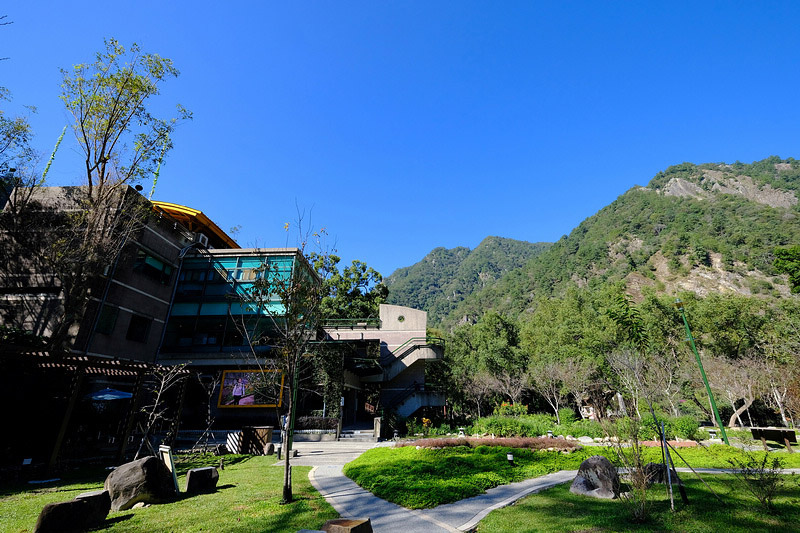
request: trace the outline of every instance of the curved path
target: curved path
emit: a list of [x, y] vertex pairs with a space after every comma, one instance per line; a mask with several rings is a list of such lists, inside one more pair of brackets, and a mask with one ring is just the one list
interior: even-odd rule
[[546, 489], [572, 480], [578, 471], [563, 471], [490, 489], [486, 493], [451, 504], [440, 505], [432, 509], [410, 510], [396, 504], [380, 499], [357, 485], [342, 473], [342, 465], [315, 466], [309, 474], [310, 480], [315, 487], [343, 518], [370, 518], [374, 533], [404, 532], [408, 533], [460, 532], [472, 530], [490, 511], [506, 506], [531, 493]]
[[[578, 470], [566, 470], [531, 479], [496, 487], [483, 494], [454, 503], [441, 505], [431, 509], [411, 510], [379, 498], [359, 486], [342, 473], [344, 464], [354, 459], [369, 448], [394, 444], [316, 443], [296, 443], [300, 455], [291, 463], [313, 466], [309, 476], [311, 483], [326, 499], [343, 518], [370, 518], [374, 533], [418, 533], [461, 532], [473, 530], [481, 520], [492, 511], [509, 505], [529, 494], [541, 491], [573, 480]], [[703, 474], [730, 473], [729, 469], [716, 469], [696, 468], [696, 473]], [[800, 469], [785, 469], [784, 473], [800, 473]], [[692, 474], [688, 468], [677, 468], [678, 472]]]

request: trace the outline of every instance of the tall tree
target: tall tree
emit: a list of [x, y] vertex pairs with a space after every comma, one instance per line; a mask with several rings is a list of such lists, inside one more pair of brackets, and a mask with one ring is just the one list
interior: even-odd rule
[[108, 190], [152, 176], [164, 153], [172, 147], [170, 136], [178, 120], [191, 118], [190, 113], [179, 104], [177, 118], [161, 119], [152, 115], [147, 106], [151, 98], [158, 95], [163, 82], [180, 74], [171, 60], [155, 54], [143, 53], [135, 42], [127, 51], [117, 40], [110, 39], [105, 42], [105, 51], [97, 53], [95, 62], [75, 65], [71, 70], [62, 70], [62, 91], [60, 97], [74, 120], [72, 127], [84, 156], [86, 182], [89, 202], [94, 204], [103, 200]]
[[53, 348], [65, 348], [70, 344], [73, 325], [85, 315], [92, 281], [98, 278], [121, 250], [132, 231], [139, 227], [146, 211], [138, 195], [129, 192], [128, 186], [151, 175], [171, 145], [170, 135], [179, 119], [190, 118], [190, 114], [179, 105], [177, 118], [159, 119], [150, 113], [151, 99], [159, 94], [160, 85], [169, 78], [179, 75], [171, 60], [143, 52], [135, 43], [128, 50], [115, 40], [105, 41], [105, 50], [96, 54], [95, 62], [79, 64], [68, 70], [62, 70], [61, 99], [74, 120], [72, 128], [84, 157], [84, 188], [74, 191], [72, 201], [79, 208], [62, 217], [57, 239], [45, 251], [49, 258], [52, 272], [60, 281], [63, 301], [63, 319], [53, 329], [51, 337]]
[[379, 305], [385, 301], [388, 295], [388, 290], [383, 281], [382, 275], [364, 262], [354, 259], [351, 264], [340, 271], [338, 265], [340, 257], [330, 254], [311, 253], [309, 259], [323, 280], [322, 299], [320, 309], [321, 315], [329, 319], [377, 318], [379, 311]]
[[800, 245], [787, 248], [775, 248], [775, 254], [776, 258], [774, 264], [778, 272], [788, 274], [792, 292], [796, 293], [800, 292]]

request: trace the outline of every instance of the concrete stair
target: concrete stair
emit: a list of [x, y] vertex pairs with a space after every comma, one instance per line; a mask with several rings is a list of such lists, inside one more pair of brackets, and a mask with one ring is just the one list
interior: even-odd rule
[[373, 430], [342, 430], [338, 440], [341, 442], [377, 442], [378, 439], [374, 437], [374, 433]]

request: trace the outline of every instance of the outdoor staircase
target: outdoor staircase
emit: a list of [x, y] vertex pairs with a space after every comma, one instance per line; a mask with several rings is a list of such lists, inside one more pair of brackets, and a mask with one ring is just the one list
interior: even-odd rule
[[440, 391], [430, 388], [420, 388], [415, 385], [413, 385], [390, 398], [384, 405], [384, 410], [394, 410], [399, 416], [407, 418], [422, 407], [440, 407], [445, 405], [445, 395]]
[[338, 440], [348, 442], [376, 442], [379, 440], [374, 437], [374, 431], [371, 429], [354, 429], [349, 430], [345, 429], [341, 431], [341, 432]]
[[389, 382], [418, 361], [423, 360], [433, 360], [442, 359], [444, 348], [444, 339], [429, 336], [411, 338], [397, 348], [390, 355], [382, 357], [381, 364], [384, 370], [382, 374], [362, 377], [364, 382]]

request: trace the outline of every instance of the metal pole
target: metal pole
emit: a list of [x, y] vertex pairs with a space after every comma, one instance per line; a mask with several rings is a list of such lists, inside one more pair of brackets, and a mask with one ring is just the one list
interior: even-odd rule
[[680, 311], [683, 319], [688, 340], [695, 357], [709, 397], [713, 413], [719, 427], [723, 440], [726, 445], [730, 445], [725, 429], [718, 411], [714, 397], [709, 384], [698, 352], [688, 323], [683, 305], [680, 299], [676, 299], [676, 305]]

